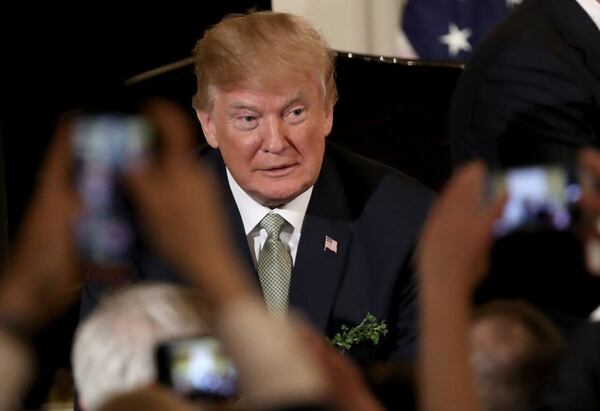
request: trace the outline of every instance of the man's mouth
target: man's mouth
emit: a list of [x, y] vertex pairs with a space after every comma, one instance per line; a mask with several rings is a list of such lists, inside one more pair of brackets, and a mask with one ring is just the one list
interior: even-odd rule
[[264, 173], [270, 176], [276, 177], [283, 176], [284, 176], [292, 172], [298, 164], [297, 163], [294, 163], [290, 164], [285, 164], [268, 167], [261, 170]]

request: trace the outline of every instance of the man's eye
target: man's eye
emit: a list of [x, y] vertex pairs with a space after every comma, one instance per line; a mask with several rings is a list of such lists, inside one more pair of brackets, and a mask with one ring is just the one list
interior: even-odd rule
[[303, 121], [306, 116], [306, 108], [304, 107], [298, 107], [288, 112], [287, 115], [288, 120], [292, 123], [297, 123]]
[[258, 120], [256, 116], [250, 115], [246, 115], [244, 116], [240, 116], [235, 118], [235, 126], [240, 129], [247, 130], [252, 129], [257, 126], [258, 122]]

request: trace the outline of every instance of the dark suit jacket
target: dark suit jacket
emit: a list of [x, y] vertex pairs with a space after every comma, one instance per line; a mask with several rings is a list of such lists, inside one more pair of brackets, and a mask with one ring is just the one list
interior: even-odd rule
[[476, 157], [485, 159], [489, 164], [507, 166], [531, 163], [569, 161], [573, 159], [577, 148], [586, 145], [600, 146], [600, 30], [575, 0], [525, 0], [477, 49], [458, 83], [451, 109], [450, 130], [453, 160], [457, 164]]
[[[412, 264], [413, 253], [418, 236], [433, 196], [428, 189], [397, 171], [328, 144], [322, 169], [312, 194], [304, 221], [290, 287], [290, 304], [298, 309], [324, 334], [332, 337], [342, 325], [355, 326], [370, 312], [380, 320], [386, 320], [390, 331], [377, 346], [369, 343], [360, 346], [351, 353], [355, 359], [368, 361], [390, 359], [408, 362], [413, 359], [416, 334], [416, 284]], [[224, 191], [225, 203], [238, 249], [259, 288], [259, 280], [251, 256], [240, 215], [226, 179], [225, 166], [218, 151], [208, 150], [201, 157], [219, 176]], [[136, 277], [140, 280], [178, 281], [177, 277], [155, 258], [144, 256], [135, 263]], [[87, 281], [84, 294], [84, 312], [94, 305], [104, 285]], [[337, 253], [324, 249], [325, 235], [338, 242]]]
[[[397, 171], [328, 144], [322, 169], [309, 203], [303, 225], [290, 287], [290, 305], [297, 308], [325, 335], [332, 336], [345, 324], [352, 326], [359, 324], [368, 312], [387, 322], [390, 332], [376, 349], [370, 344], [365, 344], [353, 353], [356, 359], [386, 359], [409, 360], [413, 358], [413, 347], [416, 334], [416, 318], [415, 281], [412, 265], [412, 252], [433, 195], [421, 185]], [[258, 277], [251, 256], [240, 215], [226, 180], [224, 164], [217, 151], [211, 151], [204, 156], [220, 176], [225, 191], [227, 208], [239, 248], [259, 287]], [[326, 235], [338, 242], [337, 254], [324, 249]]]

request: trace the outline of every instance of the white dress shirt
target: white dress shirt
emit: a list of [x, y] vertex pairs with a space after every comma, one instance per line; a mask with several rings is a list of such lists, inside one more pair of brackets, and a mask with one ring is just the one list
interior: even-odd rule
[[295, 263], [298, 245], [300, 240], [302, 225], [313, 189], [313, 185], [293, 200], [279, 208], [271, 209], [260, 204], [247, 194], [237, 183], [227, 168], [227, 178], [235, 201], [241, 216], [244, 228], [255, 266], [258, 260], [258, 256], [266, 240], [267, 236], [266, 230], [260, 228], [259, 223], [267, 214], [272, 212], [281, 215], [289, 224], [284, 227], [280, 236], [281, 241], [287, 246], [292, 258], [293, 263]]
[[600, 2], [597, 0], [576, 0], [579, 4], [590, 17], [598, 28], [600, 31]]

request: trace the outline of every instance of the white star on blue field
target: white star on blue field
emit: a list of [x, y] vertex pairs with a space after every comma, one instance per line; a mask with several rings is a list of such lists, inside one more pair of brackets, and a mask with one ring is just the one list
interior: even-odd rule
[[407, 0], [406, 6], [403, 13], [402, 28], [414, 50], [420, 58], [434, 60], [446, 60], [467, 61], [473, 51], [480, 42], [506, 15], [514, 7], [520, 4], [523, 0]]

